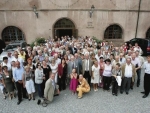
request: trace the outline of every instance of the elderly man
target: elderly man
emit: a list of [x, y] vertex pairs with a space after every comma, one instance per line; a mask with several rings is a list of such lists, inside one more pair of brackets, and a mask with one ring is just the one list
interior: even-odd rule
[[[46, 101], [47, 104], [53, 101], [53, 97], [56, 96], [60, 95], [59, 94], [59, 90], [58, 85], [55, 84], [55, 74], [53, 73], [51, 73], [49, 78], [46, 82], [45, 85], [44, 94], [44, 98], [45, 98], [47, 102]], [[38, 100], [37, 104], [39, 105], [41, 102], [41, 100]]]
[[84, 79], [82, 74], [79, 75], [79, 81], [78, 79], [79, 84], [77, 89], [78, 93], [78, 97], [79, 99], [82, 98], [83, 93], [88, 93], [90, 91], [90, 87], [85, 78]]
[[86, 53], [85, 56], [85, 58], [82, 63], [82, 72], [84, 76], [85, 79], [88, 79], [88, 84], [90, 85], [91, 84], [91, 80], [92, 68], [92, 62], [90, 58], [89, 57], [89, 53]]
[[76, 68], [77, 70], [76, 71], [78, 75], [81, 74], [82, 74], [82, 60], [78, 55], [76, 52], [74, 56], [75, 56], [75, 63], [77, 67]]
[[17, 56], [19, 55], [17, 51], [14, 52], [14, 58], [13, 56], [12, 61], [16, 61], [14, 62], [19, 61], [20, 62], [20, 66], [23, 67], [24, 61], [21, 57]]
[[[132, 53], [131, 58], [131, 62], [135, 67], [137, 75], [137, 87], [139, 87], [140, 83], [141, 70], [141, 66], [140, 59], [136, 58], [136, 54], [134, 53]], [[131, 89], [133, 89], [133, 86], [131, 86]]]
[[131, 83], [131, 81], [134, 82], [136, 74], [136, 70], [135, 67], [131, 62], [131, 58], [127, 58], [126, 61], [127, 62], [123, 65], [121, 71], [122, 69], [122, 77], [123, 83], [122, 84], [120, 93], [122, 94], [124, 91], [125, 90], [127, 95], [128, 95]]
[[16, 61], [16, 67], [17, 67], [13, 72], [13, 79], [15, 80], [18, 92], [18, 100], [17, 104], [19, 105], [21, 103], [22, 99], [22, 95], [23, 93], [23, 98], [27, 98], [26, 95], [26, 90], [23, 86], [23, 81], [22, 80], [23, 76], [22, 78], [24, 72], [24, 68], [20, 66], [20, 62], [18, 61]]

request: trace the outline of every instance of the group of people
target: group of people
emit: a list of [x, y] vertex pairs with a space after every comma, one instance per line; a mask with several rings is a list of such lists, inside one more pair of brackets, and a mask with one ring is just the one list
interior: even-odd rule
[[141, 70], [142, 66], [145, 70], [144, 85], [144, 94], [143, 98], [147, 97], [150, 91], [150, 56], [147, 56], [147, 60], [146, 63], [141, 55], [143, 50], [138, 46], [138, 43], [135, 43], [135, 46], [129, 46], [125, 43], [120, 46], [121, 47], [117, 47], [111, 42], [105, 41], [101, 42], [97, 42], [90, 37], [82, 37], [77, 39], [69, 36], [65, 36], [60, 38], [54, 39], [48, 39], [45, 44], [38, 45], [35, 43], [33, 49], [29, 44], [26, 48], [26, 50], [21, 49], [23, 48], [18, 47], [16, 51], [12, 54], [9, 51], [7, 56], [3, 57], [3, 61], [0, 66], [0, 89], [4, 96], [5, 100], [8, 94], [10, 99], [15, 98], [17, 92], [18, 98], [18, 106], [22, 101], [22, 97], [29, 100], [35, 100], [35, 93], [37, 90], [39, 98], [38, 103], [39, 104], [43, 98], [48, 100], [50, 103], [53, 99], [53, 96], [57, 96], [62, 91], [66, 89], [68, 85], [72, 95], [78, 95], [78, 98], [82, 98], [84, 93], [89, 93], [92, 89], [96, 92], [100, 88], [109, 92], [112, 88], [112, 95], [118, 95], [118, 89], [122, 95], [124, 91], [128, 96], [130, 88], [132, 90], [135, 83], [138, 88], [140, 86], [141, 74]]

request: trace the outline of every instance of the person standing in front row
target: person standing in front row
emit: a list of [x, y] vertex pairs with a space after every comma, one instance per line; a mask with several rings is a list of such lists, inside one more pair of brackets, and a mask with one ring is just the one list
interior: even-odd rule
[[16, 67], [18, 67], [14, 70], [13, 75], [13, 79], [15, 80], [18, 92], [18, 100], [17, 104], [19, 105], [21, 103], [22, 99], [22, 95], [23, 93], [23, 98], [27, 99], [25, 98], [27, 98], [26, 95], [26, 90], [23, 86], [23, 82], [22, 79], [24, 71], [24, 68], [20, 66], [20, 62], [18, 61], [16, 61]]
[[118, 89], [118, 84], [117, 80], [116, 80], [119, 75], [121, 78], [122, 74], [120, 67], [121, 66], [120, 63], [117, 63], [115, 67], [113, 68], [112, 73], [112, 95], [116, 95], [117, 97]]
[[77, 76], [78, 76], [76, 70], [77, 69], [73, 69], [71, 74], [70, 77], [71, 78], [70, 85], [70, 90], [72, 91], [72, 95], [75, 94], [76, 94], [76, 89], [78, 85]]
[[85, 55], [85, 59], [84, 59], [82, 64], [83, 66], [82, 65], [83, 69], [82, 67], [83, 71], [82, 69], [85, 80], [86, 79], [88, 79], [88, 84], [90, 85], [91, 84], [91, 80], [92, 68], [91, 69], [92, 65], [92, 62], [90, 58], [89, 57], [89, 53], [86, 53]]
[[143, 98], [145, 98], [149, 95], [150, 91], [150, 54], [148, 57], [147, 55], [147, 60], [144, 64], [145, 73], [144, 78], [144, 91], [145, 89], [144, 94]]
[[98, 65], [98, 61], [95, 60], [93, 65], [92, 68], [92, 76], [91, 83], [93, 83], [93, 85], [94, 91], [98, 91], [98, 84], [100, 80], [100, 73], [99, 69], [100, 71], [100, 66]]
[[111, 60], [110, 59], [106, 59], [105, 62], [103, 74], [103, 88], [104, 92], [105, 90], [109, 91], [110, 83], [111, 83], [111, 79], [112, 71], [111, 73], [112, 69]]
[[120, 94], [121, 93], [122, 95], [125, 89], [127, 96], [129, 94], [129, 90], [130, 88], [131, 82], [134, 82], [136, 74], [136, 70], [135, 67], [131, 62], [131, 58], [127, 58], [126, 61], [126, 63], [122, 65], [122, 70], [121, 68], [122, 72], [122, 82]]

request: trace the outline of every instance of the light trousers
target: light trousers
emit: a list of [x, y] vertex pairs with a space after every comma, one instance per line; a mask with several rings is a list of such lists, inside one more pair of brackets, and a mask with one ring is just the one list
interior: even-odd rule
[[78, 93], [78, 97], [82, 97], [83, 93], [86, 93], [90, 91], [90, 88], [86, 88], [79, 86], [77, 89]]

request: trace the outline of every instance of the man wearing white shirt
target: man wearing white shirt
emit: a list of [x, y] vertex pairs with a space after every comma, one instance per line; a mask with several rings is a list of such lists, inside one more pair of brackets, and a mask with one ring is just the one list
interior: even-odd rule
[[145, 73], [144, 78], [144, 91], [145, 89], [144, 94], [143, 98], [145, 98], [149, 95], [150, 89], [150, 54], [148, 57], [147, 55], [147, 60], [144, 64]]
[[126, 61], [127, 62], [123, 65], [122, 66], [121, 71], [122, 69], [122, 73], [123, 83], [122, 84], [120, 93], [122, 94], [124, 91], [125, 89], [127, 96], [129, 94], [130, 84], [131, 86], [131, 81], [134, 82], [136, 73], [135, 67], [131, 62], [131, 58], [127, 58]]
[[[141, 69], [141, 64], [139, 59], [137, 57], [136, 59], [136, 54], [134, 53], [132, 53], [131, 58], [131, 63], [135, 66], [137, 75], [137, 87], [139, 87], [140, 83]], [[131, 90], [133, 87], [134, 86], [131, 86]]]

